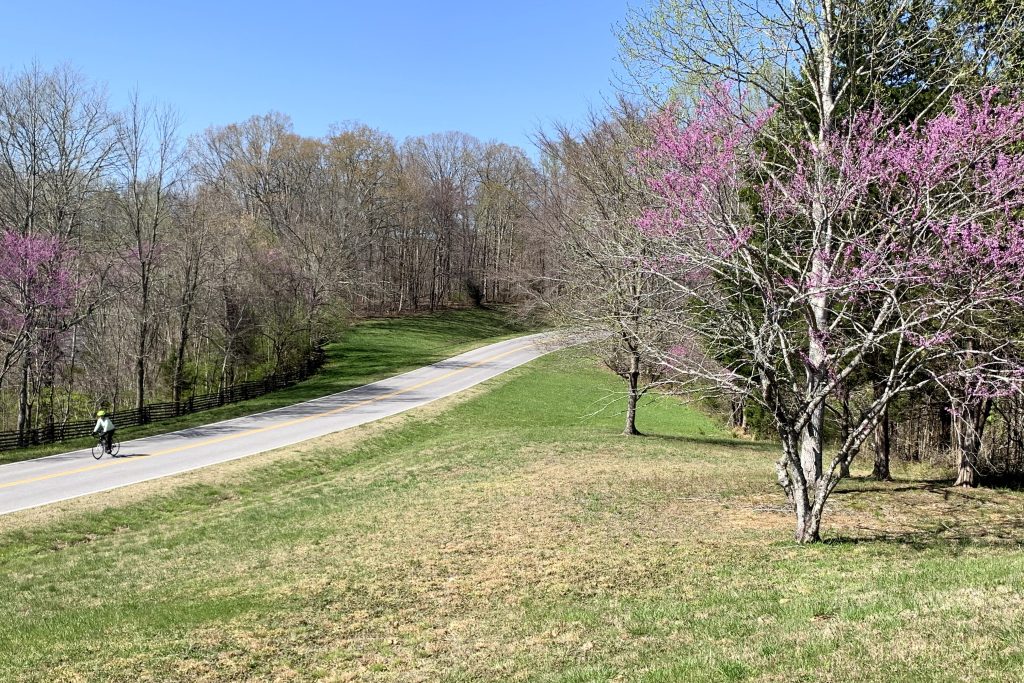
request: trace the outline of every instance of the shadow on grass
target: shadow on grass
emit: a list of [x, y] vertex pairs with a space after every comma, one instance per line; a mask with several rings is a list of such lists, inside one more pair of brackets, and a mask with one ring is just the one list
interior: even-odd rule
[[997, 490], [1024, 491], [1024, 473], [1011, 474], [995, 476], [982, 476], [981, 481], [983, 487]]
[[756, 441], [749, 441], [736, 438], [706, 435], [668, 435], [652, 433], [644, 433], [639, 438], [645, 438], [686, 443], [690, 444], [723, 446], [736, 449], [768, 453], [774, 451], [776, 445], [770, 442]]
[[913, 479], [891, 479], [887, 481], [881, 481], [869, 476], [855, 476], [843, 478], [842, 482], [853, 487], [835, 490], [831, 495], [836, 496], [863, 493], [895, 493], [911, 491], [938, 492], [949, 488], [954, 480], [947, 478]]
[[932, 551], [941, 549], [945, 553], [956, 555], [970, 548], [1011, 549], [1018, 551], [1024, 544], [1024, 540], [1020, 536], [1020, 526], [1016, 524], [997, 524], [986, 528], [984, 534], [979, 534], [976, 528], [949, 526], [920, 527], [915, 529], [897, 532], [889, 532], [865, 528], [865, 536], [852, 536], [840, 535], [824, 539], [823, 544], [830, 546], [852, 546], [876, 544], [887, 544], [920, 551]]
[[[824, 544], [839, 546], [878, 543], [892, 544], [923, 551], [941, 549], [945, 552], [958, 553], [967, 548], [1018, 548], [1024, 545], [1024, 532], [1017, 514], [998, 514], [981, 519], [968, 515], [961, 519], [955, 514], [946, 514], [916, 524], [903, 521], [903, 530], [881, 529], [863, 526], [857, 527], [864, 535], [839, 535], [825, 540]], [[952, 478], [922, 478], [900, 479], [886, 483], [864, 476], [844, 480], [852, 487], [834, 491], [833, 496], [848, 499], [859, 494], [881, 497], [883, 504], [896, 495], [916, 492], [939, 498], [935, 503], [948, 503], [965, 500], [973, 508], [984, 505], [998, 505], [1003, 503], [986, 495], [985, 491], [1020, 491], [1023, 487], [1019, 477], [985, 482], [988, 486], [978, 489], [954, 487]], [[910, 502], [914, 506], [928, 505], [927, 502]], [[1008, 499], [1005, 503], [1009, 511], [1014, 505]]]
[[853, 488], [838, 489], [833, 492], [833, 496], [851, 495], [861, 493], [895, 493], [915, 491], [940, 494], [946, 499], [958, 497], [971, 500], [986, 501], [984, 497], [976, 494], [987, 490], [998, 491], [1024, 491], [1024, 481], [1017, 477], [991, 478], [983, 479], [981, 487], [973, 488], [953, 486], [954, 479], [950, 477], [944, 478], [926, 478], [892, 479], [885, 483], [868, 476], [846, 477], [843, 481], [849, 484], [855, 484]]

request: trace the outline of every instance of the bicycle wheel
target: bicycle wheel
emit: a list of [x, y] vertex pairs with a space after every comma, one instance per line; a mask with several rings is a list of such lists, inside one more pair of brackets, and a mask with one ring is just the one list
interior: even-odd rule
[[117, 440], [113, 440], [111, 446], [111, 453], [112, 457], [116, 457], [118, 455], [120, 447], [120, 442]]
[[101, 440], [92, 446], [92, 456], [96, 459], [100, 459], [104, 452], [104, 446]]

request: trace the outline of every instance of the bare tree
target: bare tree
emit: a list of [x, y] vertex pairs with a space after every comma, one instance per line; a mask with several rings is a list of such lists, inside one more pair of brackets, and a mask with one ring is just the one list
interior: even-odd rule
[[605, 118], [592, 115], [588, 129], [577, 135], [562, 125], [551, 135], [541, 134], [540, 145], [547, 161], [548, 171], [540, 181], [538, 209], [547, 234], [558, 247], [558, 268], [548, 305], [566, 325], [595, 334], [594, 344], [607, 365], [627, 383], [624, 435], [639, 435], [636, 422], [639, 399], [663, 380], [660, 363], [654, 349], [668, 350], [665, 320], [672, 290], [664, 280], [650, 270], [649, 260], [655, 256], [654, 241], [635, 228], [649, 195], [641, 177], [633, 172], [636, 150], [643, 145], [646, 129], [640, 112], [624, 102]]
[[191, 337], [193, 320], [204, 285], [218, 275], [219, 265], [213, 259], [216, 226], [223, 223], [218, 198], [210, 193], [199, 190], [174, 198], [171, 209], [173, 215], [170, 254], [172, 277], [174, 281], [172, 289], [176, 290], [177, 323], [172, 342], [174, 346], [171, 374], [171, 399], [176, 402], [181, 401], [185, 383], [186, 354]]
[[154, 322], [158, 271], [165, 256], [166, 234], [171, 217], [169, 202], [171, 193], [181, 178], [181, 152], [177, 136], [178, 116], [169, 108], [160, 109], [142, 104], [136, 93], [118, 124], [117, 148], [119, 159], [117, 174], [119, 182], [117, 201], [123, 222], [123, 230], [118, 248], [124, 249], [121, 256], [130, 275], [134, 298], [131, 308], [136, 339], [135, 368], [135, 407], [142, 411], [146, 397], [148, 363], [151, 359], [150, 349], [156, 329]]
[[522, 151], [503, 144], [489, 144], [483, 149], [477, 165], [478, 180], [474, 200], [474, 219], [475, 237], [479, 243], [468, 257], [472, 263], [472, 281], [477, 290], [478, 302], [508, 301], [513, 294], [515, 284], [520, 278], [517, 259], [523, 252], [517, 242], [521, 241], [527, 225], [529, 184], [535, 181], [535, 171]]

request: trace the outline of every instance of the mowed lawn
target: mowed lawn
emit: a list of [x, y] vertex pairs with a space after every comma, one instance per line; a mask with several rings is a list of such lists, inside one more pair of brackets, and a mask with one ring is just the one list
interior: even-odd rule
[[667, 399], [643, 407], [639, 422], [648, 437], [623, 438], [617, 407], [594, 414], [619, 387], [616, 379], [578, 351], [564, 351], [524, 366], [458, 399], [377, 425], [200, 473], [137, 496], [68, 508], [59, 514], [25, 513], [0, 519], [0, 681], [901, 681], [1020, 680], [1024, 665], [1024, 494], [1004, 490], [952, 491], [930, 471], [900, 471], [891, 485], [855, 479], [837, 492], [824, 528], [829, 543], [799, 548], [790, 541], [791, 519], [773, 482], [773, 447], [732, 438], [708, 418]]

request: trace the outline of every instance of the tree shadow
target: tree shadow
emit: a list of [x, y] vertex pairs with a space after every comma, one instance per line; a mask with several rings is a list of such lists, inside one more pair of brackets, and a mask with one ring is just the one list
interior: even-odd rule
[[1019, 524], [1009, 523], [990, 524], [982, 535], [976, 529], [961, 525], [923, 526], [901, 531], [890, 531], [866, 527], [859, 527], [866, 533], [862, 536], [841, 534], [823, 539], [823, 544], [829, 546], [851, 546], [875, 544], [885, 544], [907, 548], [918, 551], [930, 551], [940, 549], [955, 556], [971, 548], [1002, 549], [1018, 551], [1024, 544]]
[[838, 488], [830, 495], [835, 496], [845, 496], [867, 493], [896, 493], [912, 491], [919, 491], [932, 493], [947, 490], [953, 483], [953, 478], [907, 479], [894, 478], [887, 481], [881, 481], [868, 476], [851, 476], [843, 479], [840, 483], [853, 484], [853, 488]]
[[771, 452], [775, 449], [776, 445], [770, 442], [752, 441], [729, 437], [702, 435], [670, 435], [645, 432], [639, 436], [643, 438], [686, 443], [690, 444], [724, 446], [744, 450], [760, 452]]
[[905, 479], [895, 478], [888, 481], [888, 485], [869, 476], [847, 477], [842, 481], [857, 484], [863, 483], [870, 485], [850, 488], [838, 488], [830, 495], [835, 496], [849, 496], [857, 494], [876, 493], [889, 494], [915, 491], [942, 495], [945, 500], [956, 498], [985, 502], [986, 498], [980, 494], [986, 491], [1017, 491], [1024, 490], [1024, 486], [1019, 480], [1013, 479], [1000, 482], [983, 479], [983, 485], [975, 488], [953, 486], [954, 478], [913, 478]]
[[[957, 554], [968, 548], [1017, 549], [1024, 545], [1024, 532], [1018, 514], [1005, 514], [977, 516], [971, 512], [985, 505], [1003, 505], [1010, 509], [1014, 505], [1012, 500], [1001, 500], [985, 494], [986, 492], [1021, 491], [1020, 481], [1015, 479], [975, 489], [953, 486], [954, 478], [922, 478], [898, 479], [886, 485], [867, 476], [847, 479], [854, 487], [835, 490], [832, 495], [847, 500], [859, 494], [866, 494], [883, 497], [878, 506], [884, 508], [889, 499], [897, 494], [916, 492], [935, 497], [935, 504], [967, 502], [972, 506], [951, 514], [943, 514], [918, 522], [901, 520], [902, 529], [896, 530], [859, 525], [853, 528], [865, 534], [840, 533], [824, 540], [824, 544], [838, 546], [877, 543], [891, 544], [922, 551], [939, 549]], [[930, 505], [925, 501], [899, 501], [904, 505]]]
[[997, 490], [1020, 491], [1024, 491], [1024, 473], [1014, 473], [1010, 474], [982, 476], [981, 481], [982, 487]]

